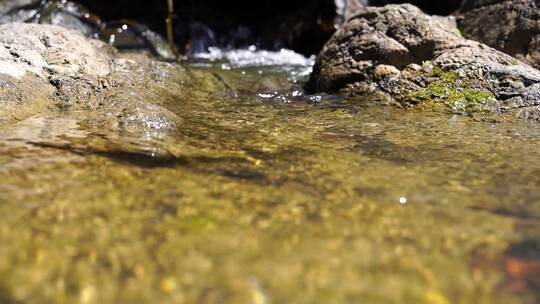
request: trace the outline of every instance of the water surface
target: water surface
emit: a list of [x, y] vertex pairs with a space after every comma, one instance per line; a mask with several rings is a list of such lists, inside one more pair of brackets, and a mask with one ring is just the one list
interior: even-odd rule
[[422, 113], [382, 106], [369, 98], [348, 99], [337, 96], [305, 96], [300, 88], [308, 67], [241, 66], [197, 63], [190, 67], [197, 73], [218, 79], [226, 89], [218, 91], [195, 86], [189, 98], [174, 89], [158, 89], [160, 104], [180, 116], [175, 129], [109, 129], [80, 113], [66, 112], [32, 116], [0, 128], [0, 303], [434, 303], [537, 303], [540, 299], [540, 171], [540, 124], [522, 120], [491, 123], [440, 113]]

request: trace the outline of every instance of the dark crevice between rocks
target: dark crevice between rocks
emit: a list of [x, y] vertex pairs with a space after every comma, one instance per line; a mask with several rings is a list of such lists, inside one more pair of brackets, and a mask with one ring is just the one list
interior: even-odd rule
[[484, 6], [486, 6], [500, 2], [500, 0], [463, 0], [459, 8], [460, 11], [469, 10], [477, 8]]
[[512, 33], [504, 38], [501, 42], [497, 47], [503, 52], [508, 54], [525, 55], [529, 52], [529, 47], [531, 43], [532, 38], [538, 33], [531, 30], [521, 31]]
[[540, 20], [540, 2], [536, 0], [522, 0], [518, 1], [502, 0], [493, 0], [489, 1], [475, 0], [465, 0], [456, 14], [458, 26], [465, 37], [474, 40], [484, 43], [503, 52], [515, 57], [537, 68], [540, 68], [540, 56], [537, 55], [540, 48], [535, 40], [537, 35], [540, 34], [540, 25], [537, 20]]
[[[359, 82], [366, 81], [367, 79], [363, 73], [353, 74], [355, 73], [349, 73], [347, 74], [335, 79], [330, 83], [326, 83], [323, 91], [330, 92], [337, 92], [348, 84]], [[304, 89], [307, 94], [313, 94], [317, 92], [320, 85], [317, 78], [311, 77], [308, 82], [304, 85]], [[316, 70], [316, 68], [313, 69]]]
[[[408, 57], [413, 58], [412, 60], [407, 58], [398, 58], [398, 60], [392, 58], [388, 58], [388, 61], [383, 63], [393, 65], [401, 70], [410, 64], [422, 64], [423, 62], [433, 60], [436, 56], [435, 57], [436, 41], [422, 41], [419, 45], [403, 44], [398, 37], [394, 31], [401, 30], [401, 29], [390, 28], [386, 33], [387, 36], [393, 39], [408, 50]], [[421, 34], [413, 28], [409, 28], [409, 32], [416, 36], [421, 36]]]
[[442, 15], [450, 15], [460, 7], [462, 0], [396, 0], [369, 0], [370, 5], [379, 6], [390, 4], [398, 4], [409, 3], [414, 5], [420, 8], [425, 12], [429, 14]]

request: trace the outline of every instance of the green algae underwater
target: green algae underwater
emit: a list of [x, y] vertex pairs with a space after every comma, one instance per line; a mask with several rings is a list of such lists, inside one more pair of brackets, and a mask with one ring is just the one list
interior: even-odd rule
[[463, 115], [419, 112], [382, 106], [375, 100], [324, 95], [304, 96], [296, 68], [255, 67], [224, 70], [214, 66], [188, 65], [191, 79], [174, 76], [141, 89], [149, 100], [177, 114], [176, 128], [164, 130], [148, 128], [111, 128], [93, 115], [72, 111], [47, 111], [4, 124], [0, 129], [0, 303], [432, 303], [539, 303], [540, 244], [540, 123], [509, 119], [500, 123], [479, 121]]

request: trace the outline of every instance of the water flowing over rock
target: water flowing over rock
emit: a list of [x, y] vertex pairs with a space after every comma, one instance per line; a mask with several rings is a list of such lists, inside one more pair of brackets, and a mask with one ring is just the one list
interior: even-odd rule
[[509, 111], [517, 112], [522, 116], [538, 118], [540, 75], [539, 71], [507, 55], [482, 44], [462, 38], [458, 32], [422, 12], [412, 5], [388, 5], [384, 7], [368, 7], [360, 11], [345, 24], [329, 41], [318, 56], [311, 78], [307, 86], [308, 90], [315, 91], [333, 92], [344, 90], [354, 94], [374, 93], [383, 96], [392, 103], [405, 107], [427, 108], [467, 114], [482, 112], [500, 113]]
[[464, 36], [469, 39], [479, 41], [513, 56], [530, 64], [537, 68], [540, 68], [540, 1], [536, 0], [492, 0], [488, 1], [484, 0], [465, 0], [462, 5], [459, 11], [460, 19], [459, 25]]

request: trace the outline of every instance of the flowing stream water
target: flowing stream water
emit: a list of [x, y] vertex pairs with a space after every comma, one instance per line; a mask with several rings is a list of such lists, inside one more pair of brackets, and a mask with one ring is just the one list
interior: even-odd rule
[[[175, 113], [180, 121], [174, 129], [144, 128], [133, 130], [109, 129], [81, 114], [67, 111], [32, 116], [0, 127], [0, 303], [435, 303], [538, 303], [540, 299], [540, 124], [518, 119], [500, 123], [480, 122], [465, 116], [419, 112], [382, 106], [375, 100], [327, 95], [305, 95], [301, 89], [313, 61], [285, 52], [280, 54], [249, 51], [226, 53], [216, 52], [183, 65], [195, 74], [219, 80], [220, 86], [186, 85], [192, 93], [185, 95], [173, 78], [151, 93], [160, 105]], [[284, 65], [279, 56], [294, 60]], [[251, 52], [256, 64], [245, 58]]]

